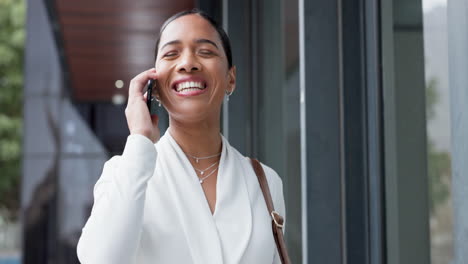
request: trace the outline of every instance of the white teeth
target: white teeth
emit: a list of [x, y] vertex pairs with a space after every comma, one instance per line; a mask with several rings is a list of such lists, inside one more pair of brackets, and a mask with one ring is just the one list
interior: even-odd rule
[[180, 92], [183, 90], [198, 90], [203, 89], [205, 88], [201, 82], [200, 82], [186, 81], [188, 82], [184, 82], [177, 84], [176, 89], [179, 93]]
[[201, 89], [198, 88], [188, 88], [184, 89], [178, 93], [184, 94], [187, 93], [188, 93], [192, 91], [196, 91]]

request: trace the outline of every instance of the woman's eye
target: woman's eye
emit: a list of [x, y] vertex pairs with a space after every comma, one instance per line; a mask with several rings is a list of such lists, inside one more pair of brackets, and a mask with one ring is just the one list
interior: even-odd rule
[[212, 51], [208, 50], [201, 50], [200, 49], [199, 54], [204, 55], [214, 55], [214, 53]]
[[177, 53], [175, 52], [169, 52], [163, 55], [165, 56], [162, 57], [173, 57], [177, 55]]

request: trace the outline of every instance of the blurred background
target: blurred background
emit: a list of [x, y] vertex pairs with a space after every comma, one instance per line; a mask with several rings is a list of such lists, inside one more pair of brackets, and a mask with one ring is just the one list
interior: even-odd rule
[[[463, 0], [366, 0], [341, 1], [317, 0], [142, 0], [136, 1], [114, 0], [0, 0], [0, 264], [77, 264], [76, 245], [93, 203], [92, 189], [101, 173], [104, 162], [112, 156], [121, 154], [128, 134], [124, 112], [130, 78], [154, 65], [154, 45], [160, 27], [165, 20], [176, 12], [196, 7], [205, 10], [224, 26], [232, 41], [234, 63], [237, 67], [237, 91], [223, 107], [223, 133], [242, 154], [258, 158], [277, 171], [283, 180], [287, 214], [286, 240], [293, 263], [468, 264], [468, 81], [468, 3]], [[159, 108], [160, 127], [164, 133], [168, 125], [167, 112]]]

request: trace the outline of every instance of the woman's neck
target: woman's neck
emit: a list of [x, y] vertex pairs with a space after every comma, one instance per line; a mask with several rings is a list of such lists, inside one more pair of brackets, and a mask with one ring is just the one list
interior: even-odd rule
[[183, 124], [174, 120], [170, 120], [170, 125], [168, 129], [171, 135], [176, 141], [185, 153], [194, 156], [201, 157], [213, 155], [221, 152], [222, 142], [220, 132], [220, 126], [219, 121], [211, 123], [207, 122], [199, 123]]

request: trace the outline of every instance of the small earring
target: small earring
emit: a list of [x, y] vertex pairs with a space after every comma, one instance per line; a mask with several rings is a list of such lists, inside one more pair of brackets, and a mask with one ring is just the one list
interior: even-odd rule
[[232, 95], [233, 91], [226, 90], [226, 92], [225, 92], [227, 96], [227, 101], [229, 101], [229, 97]]
[[158, 103], [158, 106], [161, 107], [161, 102], [156, 96], [155, 99]]

